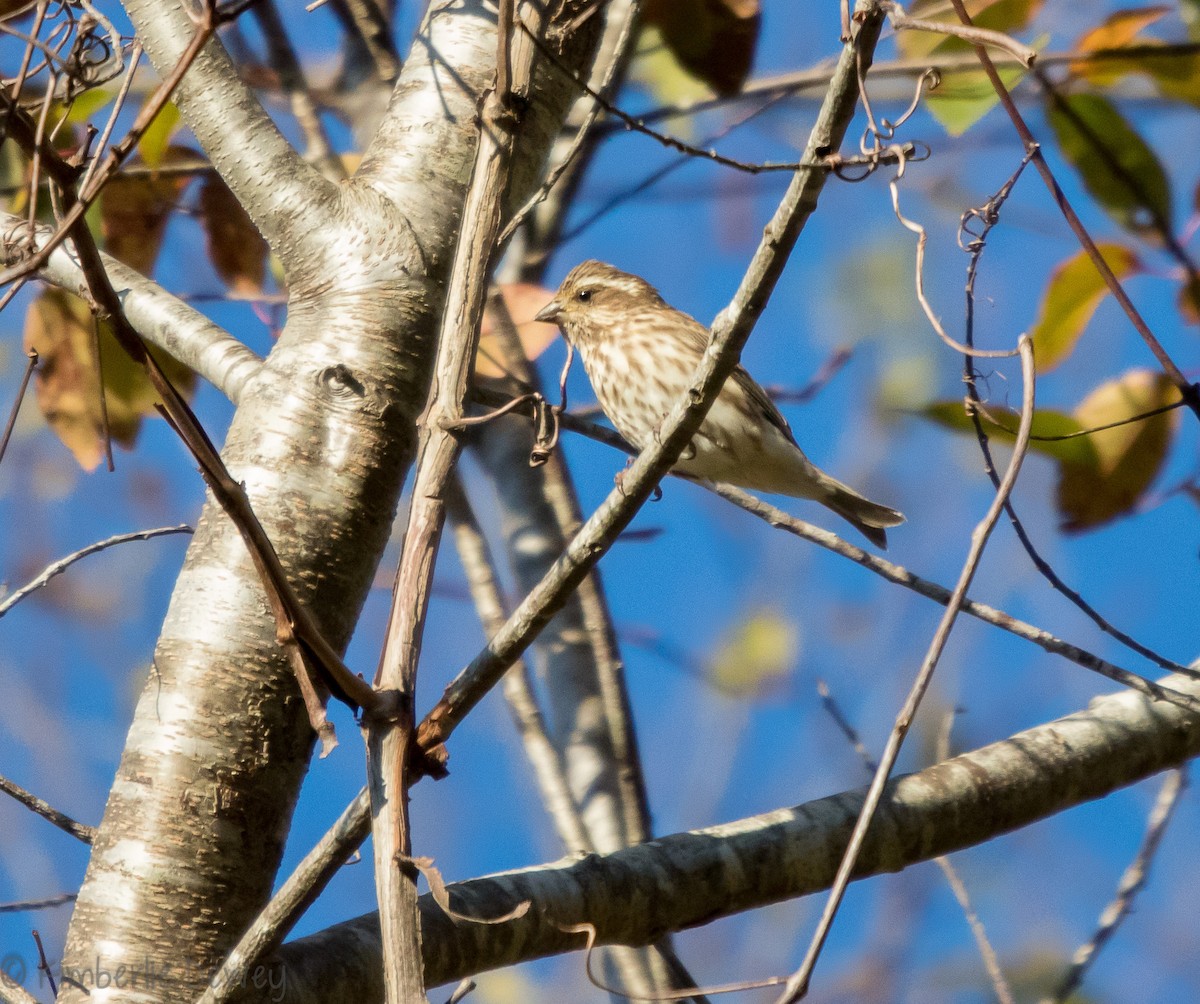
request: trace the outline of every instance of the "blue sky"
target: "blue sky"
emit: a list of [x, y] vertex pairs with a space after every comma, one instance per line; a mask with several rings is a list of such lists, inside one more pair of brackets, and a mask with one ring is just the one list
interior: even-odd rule
[[[863, 769], [820, 707], [814, 681], [824, 678], [872, 751], [879, 751], [941, 611], [837, 557], [780, 534], [691, 485], [671, 482], [633, 525], [663, 531], [652, 539], [619, 543], [601, 566], [624, 651], [657, 832], [670, 833], [822, 796], [863, 783]], [[974, 444], [880, 403], [908, 404], [961, 395], [960, 358], [935, 339], [912, 294], [913, 237], [892, 218], [885, 177], [854, 185], [831, 182], [743, 356], [760, 382], [802, 387], [840, 345], [854, 348], [850, 362], [810, 405], [783, 407], [802, 445], [823, 468], [909, 515], [892, 537], [891, 560], [950, 585], [992, 493]], [[85, 561], [1, 621], [0, 771], [83, 821], [97, 824], [185, 544], [179, 537], [126, 545]], [[1061, 964], [1088, 934], [1139, 842], [1156, 780], [955, 856], [989, 933], [1014, 975]], [[135, 452], [117, 454], [117, 473], [81, 473], [29, 406], [0, 474], [0, 579], [15, 587], [51, 559], [115, 532], [194, 520], [203, 493], [192, 463], [161, 422], [148, 422]], [[707, 322], [727, 303], [784, 183], [695, 162], [608, 215], [556, 252], [547, 280], [553, 285], [579, 260], [593, 256], [646, 276], [672, 303]], [[1194, 658], [1200, 633], [1196, 506], [1182, 497], [1085, 535], [1063, 536], [1053, 508], [1055, 470], [1043, 457], [1029, 458], [1014, 500], [1038, 546], [1062, 576], [1123, 629], [1178, 661]], [[450, 779], [420, 785], [414, 796], [415, 846], [452, 880], [553, 859], [560, 855], [504, 707], [496, 694], [453, 737]], [[829, 1000], [873, 959], [886, 962], [887, 1000], [982, 1002], [984, 979], [964, 918], [932, 864], [853, 888], [818, 973], [813, 1000]], [[961, 619], [900, 765], [906, 771], [927, 763], [930, 730], [946, 707], [962, 706], [954, 744], [969, 749], [1079, 708], [1112, 685], [994, 629]], [[1192, 842], [1200, 812], [1187, 792], [1139, 906], [1090, 976], [1087, 991], [1099, 1000], [1189, 1001], [1196, 997]], [[995, 192], [1018, 162], [1020, 146], [999, 111], [957, 140], [920, 112], [903, 135], [927, 141], [934, 157], [912, 168], [903, 189], [905, 211], [929, 228], [926, 289], [951, 331], [960, 330], [966, 257], [954, 244], [959, 213]], [[1027, 172], [994, 231], [980, 276], [978, 339], [1005, 347], [1032, 324], [1048, 273], [1077, 247], [1036, 176]], [[821, 903], [810, 897], [680, 936], [681, 955], [703, 982], [785, 973], [799, 960]], [[1140, 673], [1152, 668], [1101, 634], [1038, 576], [1002, 520], [971, 593]], [[786, 680], [758, 698], [728, 697], [643, 643], [652, 638], [701, 664], [739, 622], [765, 608], [789, 622], [800, 641]], [[87, 860], [80, 846], [10, 802], [0, 800], [0, 903], [76, 889]], [[1112, 304], [1103, 304], [1076, 355], [1039, 384], [1039, 402], [1068, 410], [1100, 381], [1154, 361]], [[482, 643], [454, 554], [443, 550], [421, 669], [422, 708]], [[339, 713], [340, 749], [312, 767], [293, 829], [285, 870], [320, 836], [362, 784], [363, 758], [354, 723]], [[798, 18], [783, 0], [767, 0], [757, 74], [808, 66], [835, 49], [837, 6]], [[599, 153], [572, 216], [581, 220], [632, 180], [677, 157], [641, 136], [618, 135]], [[816, 105], [786, 101], [721, 142], [723, 151], [752, 160], [788, 159], [803, 142]], [[1166, 261], [1145, 253], [1158, 273], [1132, 279], [1129, 292], [1188, 375], [1195, 376], [1195, 335], [1175, 314]], [[481, 1000], [552, 1000], [587, 995], [578, 956], [529, 966], [517, 983], [484, 983]], [[373, 908], [370, 854], [342, 873], [297, 929], [303, 934]], [[212, 293], [195, 225], [178, 218], [158, 276], [173, 291]], [[564, 441], [585, 511], [603, 499], [625, 458], [591, 441]], [[59, 951], [69, 910], [0, 916], [0, 951], [30, 955], [32, 925]], [[1196, 115], [1139, 101], [1134, 120], [1153, 144], [1195, 149]], [[347, 659], [360, 672], [373, 667], [387, 612], [387, 587], [372, 593]], [[20, 308], [0, 318], [0, 368], [7, 403], [20, 373]], [[1189, 477], [1195, 468], [1196, 422], [1186, 414], [1158, 487]], [[1080, 189], [1072, 172], [1049, 150], [1058, 178], [1097, 237], [1123, 238]], [[270, 340], [247, 308], [203, 303], [202, 308], [262, 352]], [[201, 388], [196, 406], [218, 441], [232, 411], [211, 388]], [[1019, 371], [1007, 362], [996, 366], [986, 385], [994, 401], [1019, 401]], [[1178, 221], [1185, 220], [1198, 168], [1172, 159]], [[668, 126], [701, 137], [727, 121], [720, 111]], [[489, 488], [468, 459], [469, 485], [490, 530]], [[809, 504], [784, 501], [785, 509], [841, 532], [846, 527]], [[1056, 48], [1070, 43], [1073, 31], [1053, 9], [1042, 18]], [[580, 367], [569, 384], [573, 403], [594, 400]], [[562, 364], [561, 344], [539, 361], [549, 382]], [[1032, 126], [1047, 135], [1031, 91], [1024, 91]], [[627, 107], [652, 107], [655, 98], [635, 91]]]

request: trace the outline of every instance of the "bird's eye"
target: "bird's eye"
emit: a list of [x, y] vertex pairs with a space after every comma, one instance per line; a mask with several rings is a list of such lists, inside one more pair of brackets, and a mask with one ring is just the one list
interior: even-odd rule
[[582, 289], [577, 292], [576, 297], [578, 301], [585, 303], [590, 302], [594, 291], [590, 289]]

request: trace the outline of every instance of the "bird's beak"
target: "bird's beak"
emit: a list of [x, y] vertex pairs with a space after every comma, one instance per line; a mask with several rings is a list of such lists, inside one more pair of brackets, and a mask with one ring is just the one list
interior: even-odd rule
[[561, 315], [561, 307], [557, 297], [552, 300], [535, 315], [534, 320], [547, 323], [557, 323]]

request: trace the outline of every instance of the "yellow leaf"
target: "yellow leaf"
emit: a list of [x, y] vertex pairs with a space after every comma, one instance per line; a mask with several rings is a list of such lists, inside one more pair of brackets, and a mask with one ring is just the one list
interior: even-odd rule
[[137, 145], [138, 151], [144, 163], [152, 168], [158, 167], [170, 146], [172, 137], [180, 124], [180, 112], [174, 103], [168, 102], [159, 111], [143, 134]]
[[[1095, 452], [1094, 464], [1063, 463], [1058, 488], [1058, 506], [1065, 530], [1076, 532], [1106, 523], [1132, 509], [1160, 471], [1180, 418], [1178, 409], [1095, 433], [1089, 437]], [[1133, 370], [1098, 387], [1075, 409], [1074, 417], [1083, 428], [1095, 428], [1127, 419], [1179, 401], [1181, 395], [1173, 383], [1162, 373], [1141, 369]]]
[[[1056, 268], [1047, 287], [1032, 334], [1035, 360], [1039, 371], [1044, 373], [1061, 363], [1073, 350], [1099, 304], [1108, 293], [1108, 288], [1086, 252], [1082, 251]], [[1140, 271], [1140, 262], [1132, 250], [1120, 244], [1106, 243], [1098, 245], [1101, 254], [1119, 280]]]
[[[1135, 42], [1142, 31], [1159, 20], [1173, 8], [1164, 5], [1115, 11], [1099, 25], [1084, 33], [1076, 43], [1075, 50], [1079, 52], [1093, 52], [1099, 50], [1122, 48]], [[1081, 59], [1070, 64], [1071, 72], [1098, 86], [1107, 86], [1127, 73], [1129, 69], [1124, 60], [1093, 60]]]
[[[536, 359], [554, 340], [558, 332], [557, 325], [532, 320], [537, 312], [548, 303], [554, 295], [553, 291], [528, 283], [501, 284], [500, 290], [528, 360]], [[488, 312], [483, 318], [479, 348], [475, 363], [475, 374], [480, 377], [501, 378], [507, 375], [502, 362], [504, 357], [499, 345], [499, 336], [495, 333], [493, 320]]]
[[[100, 348], [109, 430], [113, 441], [126, 448], [133, 448], [143, 415], [152, 414], [158, 399], [142, 369], [119, 347], [107, 323], [101, 323], [96, 334], [91, 310], [81, 299], [57, 289], [47, 289], [32, 301], [26, 316], [24, 342], [26, 350], [35, 348], [40, 358], [35, 385], [39, 408], [49, 424], [85, 470], [93, 470], [104, 455], [99, 381], [95, 352], [97, 340]], [[194, 373], [164, 354], [155, 353], [177, 388], [187, 395], [194, 385]]]
[[709, 666], [709, 677], [712, 683], [723, 691], [746, 695], [759, 692], [763, 687], [787, 673], [795, 663], [799, 652], [799, 633], [795, 624], [782, 616], [776, 609], [763, 608], [753, 612], [734, 626], [726, 640], [720, 645]]

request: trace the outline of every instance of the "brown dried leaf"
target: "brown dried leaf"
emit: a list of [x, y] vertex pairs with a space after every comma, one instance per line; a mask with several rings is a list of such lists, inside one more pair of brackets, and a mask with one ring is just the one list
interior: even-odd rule
[[641, 11], [644, 25], [657, 27], [666, 45], [686, 70], [706, 83], [719, 95], [735, 94], [740, 90], [751, 68], [761, 22], [760, 0], [646, 0]]
[[[26, 316], [24, 342], [26, 350], [35, 349], [41, 357], [35, 384], [38, 407], [52, 428], [85, 470], [94, 470], [104, 455], [103, 431], [95, 350], [97, 337], [93, 332], [94, 319], [89, 307], [80, 298], [56, 289], [47, 289], [32, 301]], [[109, 429], [113, 441], [128, 449], [134, 445], [143, 415], [153, 414], [158, 398], [143, 370], [119, 347], [107, 323], [100, 323], [98, 338], [102, 363]], [[176, 360], [155, 352], [170, 380], [186, 395], [194, 388], [195, 375]]]
[[[500, 290], [528, 359], [534, 360], [553, 342], [559, 331], [556, 325], [532, 320], [538, 311], [554, 297], [553, 291], [528, 283], [501, 284]], [[503, 357], [490, 313], [485, 313], [482, 321], [480, 342], [475, 364], [476, 376], [501, 379], [507, 375], [502, 364]]]
[[[1132, 509], [1160, 471], [1180, 417], [1177, 409], [1112, 429], [1095, 433], [1089, 437], [1095, 452], [1094, 464], [1063, 463], [1058, 489], [1058, 506], [1065, 530], [1076, 533], [1108, 522]], [[1095, 428], [1151, 411], [1179, 400], [1179, 391], [1164, 374], [1139, 368], [1098, 386], [1078, 407], [1073, 415], [1083, 428]]]
[[200, 193], [201, 219], [207, 238], [209, 256], [218, 275], [232, 291], [240, 295], [251, 297], [262, 293], [266, 273], [269, 248], [247, 213], [225, 183], [215, 174], [206, 179]]
[[[124, 263], [145, 275], [150, 275], [161, 249], [167, 222], [188, 183], [187, 178], [138, 175], [114, 177], [104, 188], [100, 200], [100, 227], [105, 250]], [[171, 148], [162, 159], [167, 160], [177, 157], [197, 158], [196, 152], [185, 148]]]

